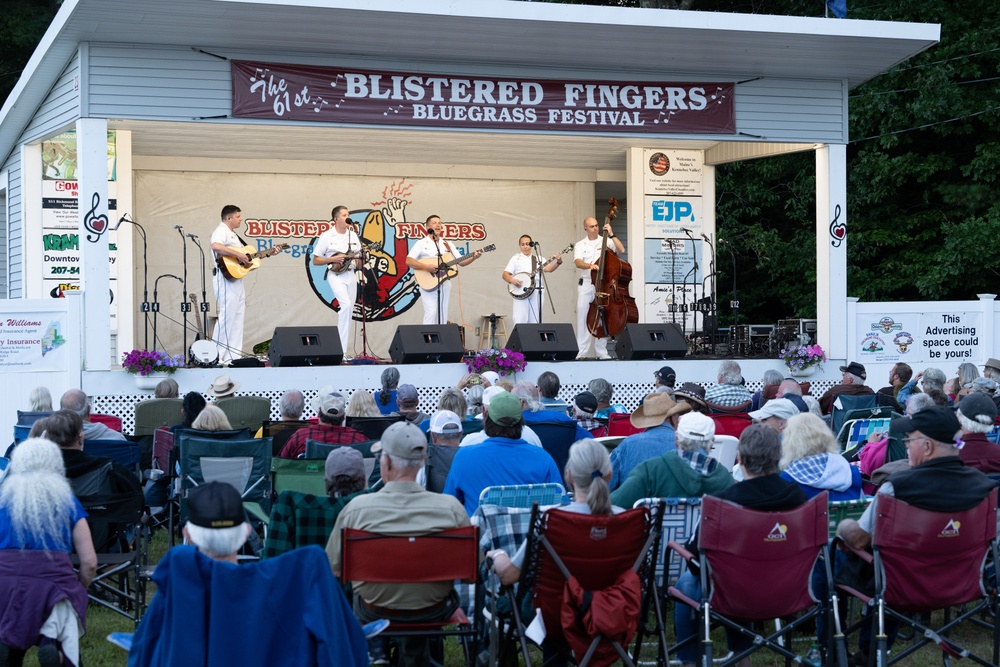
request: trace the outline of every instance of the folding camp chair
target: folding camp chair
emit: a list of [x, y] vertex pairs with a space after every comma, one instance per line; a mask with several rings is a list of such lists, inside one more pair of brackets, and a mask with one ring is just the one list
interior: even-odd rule
[[[553, 509], [541, 513], [536, 506], [526, 549], [525, 563], [516, 593], [509, 591], [516, 638], [508, 634], [508, 640], [513, 639], [520, 645], [526, 664], [530, 664], [525, 626], [520, 611], [526, 595], [533, 595], [532, 607], [540, 609], [546, 631], [546, 649], [554, 651], [572, 651], [579, 665], [606, 665], [618, 659], [630, 667], [634, 664], [624, 647], [630, 642], [640, 621], [642, 588], [655, 559], [653, 547], [659, 534], [660, 516], [642, 507], [611, 516], [587, 515]], [[504, 652], [511, 642], [506, 640], [501, 648], [501, 661]]]
[[841, 521], [849, 518], [858, 520], [873, 500], [870, 498], [862, 498], [862, 499], [839, 501], [831, 501], [828, 508], [829, 512], [829, 531], [828, 535], [831, 540], [836, 536], [836, 531]]
[[372, 452], [372, 447], [376, 441], [372, 440], [346, 444], [333, 444], [307, 439], [304, 454], [304, 459], [311, 460], [325, 460], [331, 451], [343, 446], [347, 446], [357, 450], [362, 454], [365, 473], [369, 486], [373, 485], [381, 479], [381, 474], [379, 462], [379, 457], [376, 452]]
[[1000, 425], [995, 425], [991, 431], [986, 434], [986, 438], [991, 442], [996, 443], [1000, 443]]
[[644, 429], [634, 427], [631, 423], [630, 419], [631, 415], [628, 413], [612, 413], [608, 415], [608, 436], [621, 436], [626, 437], [643, 431]]
[[93, 423], [100, 423], [115, 431], [120, 432], [122, 431], [122, 420], [119, 416], [105, 414], [91, 413], [90, 420]]
[[[378, 583], [423, 583], [461, 580], [476, 581], [479, 556], [477, 527], [471, 525], [418, 536], [385, 535], [344, 527], [342, 542], [342, 580]], [[469, 620], [462, 608], [458, 607], [450, 618], [442, 621], [413, 623], [393, 619], [390, 626], [381, 633], [381, 637], [434, 637], [457, 636], [461, 640], [467, 665], [473, 665], [477, 654], [479, 628]]]
[[326, 496], [325, 475], [325, 461], [317, 459], [293, 459], [271, 458], [272, 489], [274, 494], [280, 494], [284, 491], [294, 491], [322, 496]]
[[543, 447], [553, 458], [559, 471], [564, 470], [572, 444], [576, 441], [577, 425], [575, 421], [542, 421], [533, 422], [530, 426], [541, 442]]
[[726, 435], [738, 438], [746, 428], [752, 424], [752, 420], [748, 413], [723, 414], [711, 414], [707, 415], [715, 422], [716, 431], [716, 435]]
[[404, 420], [404, 416], [399, 415], [395, 416], [371, 417], [346, 417], [345, 425], [362, 433], [368, 438], [374, 440], [379, 440], [386, 429], [392, 424]]
[[748, 414], [751, 407], [752, 401], [748, 400], [746, 402], [733, 406], [722, 405], [706, 401], [706, 404], [710, 410], [710, 414], [723, 414], [727, 415]]
[[128, 441], [112, 440], [91, 440], [84, 442], [83, 451], [88, 454], [111, 459], [138, 475], [140, 474], [139, 465], [141, 452], [139, 444]]
[[[892, 496], [879, 495], [872, 539], [872, 552], [854, 551], [857, 556], [874, 565], [875, 596], [845, 585], [837, 585], [840, 589], [861, 600], [871, 608], [872, 638], [868, 664], [890, 665], [902, 661], [925, 645], [934, 643], [940, 648], [945, 666], [950, 665], [950, 657], [969, 658], [980, 665], [996, 665], [1000, 656], [1000, 614], [994, 568], [1000, 554], [997, 544], [997, 491], [995, 487], [980, 504], [966, 511], [936, 512], [920, 509]], [[967, 620], [988, 627], [992, 634], [992, 660], [988, 661], [960, 646], [952, 636], [953, 631]], [[888, 653], [887, 618], [911, 627], [916, 631], [911, 644]], [[930, 627], [931, 612], [958, 606], [965, 605], [961, 610], [944, 614], [944, 625], [938, 628]]]
[[[674, 585], [684, 569], [684, 560], [667, 546], [672, 542], [683, 544], [693, 535], [699, 523], [701, 514], [701, 498], [645, 498], [637, 501], [633, 507], [646, 507], [651, 509], [658, 506], [662, 517], [659, 538], [654, 546], [655, 564], [646, 587], [640, 619], [644, 621], [640, 623], [633, 652], [633, 661], [638, 662], [645, 635], [655, 636], [658, 641], [659, 660], [665, 665], [669, 651], [669, 643], [666, 636], [663, 609], [667, 588]], [[645, 620], [649, 618], [650, 606], [654, 613], [653, 619], [655, 627], [647, 627]]]
[[864, 419], [853, 419], [845, 421], [837, 437], [845, 456], [853, 456], [852, 460], [856, 460], [856, 455], [860, 454], [860, 448], [866, 444], [870, 435], [876, 433], [888, 434], [891, 418], [868, 418]]
[[226, 416], [231, 426], [235, 429], [249, 429], [253, 434], [262, 427], [264, 421], [270, 418], [271, 404], [269, 399], [253, 396], [237, 396], [216, 401], [215, 405], [220, 408]]
[[272, 457], [277, 458], [287, 442], [296, 431], [302, 428], [315, 425], [312, 423], [304, 420], [272, 421], [268, 419], [263, 422], [261, 429], [261, 437], [272, 437]]
[[850, 419], [873, 418], [882, 416], [883, 409], [890, 413], [892, 408], [881, 408], [877, 406], [876, 394], [847, 395], [842, 394], [833, 397], [830, 413], [830, 424], [834, 433], [839, 434], [844, 423]]
[[485, 487], [480, 495], [480, 505], [487, 504], [509, 507], [531, 508], [534, 503], [542, 506], [561, 505], [566, 501], [565, 488], [559, 483], [544, 483], [542, 484], [506, 485]]
[[446, 484], [447, 476], [455, 456], [459, 450], [458, 447], [429, 443], [427, 449], [427, 461], [425, 465], [425, 486], [426, 490], [438, 493], [442, 493]]
[[[116, 493], [111, 490], [112, 462], [108, 462], [70, 481], [73, 491], [88, 514], [87, 520], [90, 525], [97, 557], [97, 573], [88, 592], [91, 601], [114, 611], [138, 623], [145, 609], [146, 599], [144, 567], [147, 559], [149, 535], [144, 519], [145, 502], [142, 493]], [[72, 557], [75, 566], [80, 565], [75, 553]]]
[[[723, 667], [734, 664], [764, 647], [798, 663], [802, 658], [791, 651], [790, 633], [808, 621], [829, 615], [829, 599], [816, 599], [810, 586], [814, 566], [821, 557], [828, 590], [832, 592], [832, 576], [827, 548], [828, 522], [828, 495], [824, 491], [792, 511], [760, 512], [710, 496], [703, 498], [699, 537], [701, 597], [695, 601], [673, 586], [667, 590], [671, 597], [697, 610], [703, 664], [711, 664], [713, 657], [710, 623], [716, 622], [752, 640], [752, 644], [722, 662]], [[761, 622], [793, 616], [797, 617], [765, 637], [744, 623]], [[831, 639], [828, 655], [837, 657], [836, 664], [846, 667], [846, 646], [839, 640], [835, 650]], [[695, 557], [676, 541], [669, 546], [690, 561]], [[841, 639], [838, 615], [834, 614], [833, 635]]]
[[716, 459], [722, 467], [729, 471], [732, 471], [736, 461], [737, 453], [739, 442], [738, 437], [718, 434], [714, 437], [714, 442], [709, 454], [710, 457]]
[[271, 443], [269, 438], [241, 440], [224, 440], [190, 436], [186, 434], [178, 443], [181, 475], [180, 516], [183, 523], [187, 512], [187, 491], [208, 481], [218, 481], [231, 484], [240, 494], [245, 503], [256, 503], [264, 515], [269, 514], [271, 503]]
[[139, 402], [135, 406], [135, 424], [133, 432], [136, 436], [152, 435], [156, 429], [173, 426], [182, 422], [182, 409], [183, 401], [178, 398], [158, 398]]

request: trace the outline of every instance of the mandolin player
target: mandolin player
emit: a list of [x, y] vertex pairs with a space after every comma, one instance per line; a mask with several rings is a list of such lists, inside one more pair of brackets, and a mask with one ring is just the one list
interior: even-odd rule
[[[590, 334], [587, 324], [587, 318], [591, 303], [595, 297], [595, 289], [591, 277], [591, 271], [598, 269], [602, 245], [602, 240], [597, 220], [593, 217], [587, 217], [583, 224], [587, 236], [575, 245], [574, 254], [574, 262], [579, 271], [577, 315], [577, 325], [578, 359], [586, 357], [589, 352], [592, 342], [598, 359], [611, 359], [607, 349], [607, 339], [595, 338]], [[618, 237], [614, 235], [610, 222], [606, 222], [603, 230], [609, 234], [607, 249], [617, 255], [625, 253], [625, 247]]]
[[[511, 286], [510, 290], [513, 297], [513, 323], [540, 323], [540, 309], [542, 305], [539, 270], [539, 258], [533, 254], [534, 243], [529, 235], [522, 235], [519, 239], [520, 252], [511, 258], [502, 275], [503, 280]], [[558, 268], [562, 263], [561, 253], [558, 253], [540, 269], [550, 273]]]
[[[245, 291], [241, 278], [228, 278], [221, 269], [213, 269], [213, 284], [218, 310], [218, 319], [213, 338], [219, 349], [219, 360], [224, 365], [230, 364], [234, 358], [241, 356], [243, 340], [245, 309]], [[221, 221], [211, 235], [211, 248], [217, 260], [221, 257], [230, 257], [235, 259], [242, 267], [250, 266], [250, 260], [243, 249], [245, 245], [235, 231], [242, 223], [240, 208], [234, 205], [225, 205], [221, 212]]]
[[314, 246], [312, 264], [326, 267], [326, 278], [340, 307], [337, 325], [343, 351], [347, 353], [352, 331], [354, 305], [357, 295], [357, 276], [356, 271], [361, 265], [361, 244], [358, 236], [348, 221], [349, 212], [346, 206], [335, 206], [331, 214], [333, 226], [319, 236]]

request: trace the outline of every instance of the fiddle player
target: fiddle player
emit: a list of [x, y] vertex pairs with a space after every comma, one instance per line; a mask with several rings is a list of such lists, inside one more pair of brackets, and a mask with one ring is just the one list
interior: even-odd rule
[[[587, 236], [575, 245], [574, 262], [579, 271], [577, 314], [577, 339], [579, 351], [577, 359], [586, 358], [592, 343], [598, 359], [610, 359], [607, 349], [607, 339], [595, 338], [590, 334], [587, 324], [587, 318], [590, 306], [594, 299], [596, 291], [591, 279], [591, 270], [597, 270], [602, 248], [602, 239], [596, 218], [588, 216], [583, 223]], [[607, 250], [618, 255], [625, 253], [625, 247], [614, 233], [609, 222], [605, 222], [604, 231], [608, 233]]]
[[346, 206], [334, 206], [331, 215], [333, 226], [320, 235], [314, 246], [312, 264], [327, 267], [325, 277], [340, 307], [337, 324], [343, 352], [347, 353], [352, 329], [354, 305], [357, 295], [357, 278], [356, 269], [360, 268], [360, 241], [355, 231], [348, 223], [349, 212]]
[[[542, 305], [538, 259], [532, 252], [534, 245], [531, 237], [525, 234], [519, 237], [519, 246], [520, 252], [511, 258], [502, 274], [503, 281], [515, 287], [533, 289], [527, 298], [513, 298], [513, 323], [538, 323], [540, 311]], [[561, 253], [557, 253], [543, 268], [546, 273], [550, 273], [558, 268], [562, 263]]]

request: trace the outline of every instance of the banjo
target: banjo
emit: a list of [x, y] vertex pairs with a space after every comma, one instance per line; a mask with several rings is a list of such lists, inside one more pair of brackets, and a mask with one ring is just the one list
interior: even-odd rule
[[[536, 280], [533, 274], [525, 272], [520, 272], [512, 275], [512, 278], [519, 280], [522, 284], [518, 287], [512, 283], [508, 283], [508, 290], [511, 296], [516, 299], [528, 299], [536, 289]], [[556, 260], [555, 255], [544, 262], [537, 270], [542, 271]], [[557, 254], [564, 254], [570, 252], [575, 247], [572, 243]]]
[[217, 344], [203, 335], [207, 336], [207, 330], [204, 319], [204, 314], [198, 307], [197, 297], [194, 293], [190, 293], [189, 297], [199, 315], [199, 331], [189, 351], [189, 358], [192, 364], [198, 367], [205, 368], [211, 368], [216, 366], [219, 358], [219, 352]]

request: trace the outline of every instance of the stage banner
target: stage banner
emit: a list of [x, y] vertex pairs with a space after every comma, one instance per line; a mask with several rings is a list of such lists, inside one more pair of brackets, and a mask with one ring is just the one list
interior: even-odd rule
[[8, 311], [0, 313], [0, 369], [4, 372], [62, 371], [67, 369], [67, 355], [65, 346], [68, 342], [64, 335], [66, 328], [67, 314], [63, 312], [30, 312]]
[[733, 82], [593, 81], [483, 77], [357, 69], [232, 60], [233, 116], [266, 119], [428, 127], [549, 131], [696, 134], [732, 134], [736, 132]]

